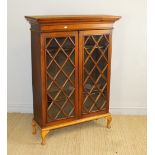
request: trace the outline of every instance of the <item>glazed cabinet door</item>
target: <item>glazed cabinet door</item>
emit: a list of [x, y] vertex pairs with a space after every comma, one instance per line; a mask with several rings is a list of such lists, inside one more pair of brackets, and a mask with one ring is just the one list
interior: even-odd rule
[[92, 30], [88, 31], [80, 31], [79, 40], [79, 70], [79, 95], [80, 107], [81, 117], [86, 117], [92, 115], [100, 114], [103, 113], [108, 112], [109, 106], [109, 95], [110, 83], [110, 79], [111, 47], [111, 30]]
[[78, 65], [78, 32], [53, 32], [55, 33], [50, 33], [44, 34], [45, 47], [45, 51], [46, 73], [46, 122], [48, 123], [57, 122], [61, 122], [69, 120], [72, 120], [76, 118], [78, 110], [77, 102], [78, 92], [78, 69], [77, 71]]

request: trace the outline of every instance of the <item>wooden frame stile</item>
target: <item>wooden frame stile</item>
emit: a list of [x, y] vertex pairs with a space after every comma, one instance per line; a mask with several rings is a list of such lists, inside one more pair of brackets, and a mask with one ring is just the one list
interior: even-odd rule
[[78, 72], [79, 64], [79, 34], [80, 33], [76, 32], [75, 43], [76, 47], [75, 48], [75, 91], [76, 89], [75, 94], [75, 100], [76, 108], [75, 106], [76, 110], [76, 117], [78, 120], [79, 116], [79, 70]]
[[43, 119], [43, 127], [47, 126], [46, 125], [47, 120], [47, 116], [46, 112], [47, 114], [46, 108], [47, 110], [47, 103], [46, 105], [47, 101], [47, 97], [46, 93], [47, 95], [46, 84], [46, 53], [44, 52], [45, 50], [45, 35], [44, 33], [42, 34], [41, 32], [40, 36], [41, 34], [40, 38], [41, 36], [41, 75], [42, 83], [41, 81], [42, 85], [42, 109], [43, 117], [42, 115]]
[[79, 39], [80, 37], [79, 42], [79, 117], [82, 117], [82, 105], [83, 103], [82, 104], [83, 100], [83, 92], [82, 94], [83, 90], [83, 42], [84, 44], [83, 39], [83, 35], [84, 31], [80, 31], [79, 34]]
[[[111, 76], [111, 66], [112, 52], [112, 30], [108, 30], [110, 31], [109, 34], [109, 41], [110, 45], [109, 43], [108, 54], [108, 69], [107, 84], [107, 101], [108, 103], [106, 109], [107, 109], [107, 113], [109, 113], [109, 109], [110, 97], [110, 82], [111, 78], [110, 80]], [[112, 120], [112, 117], [111, 118]]]
[[45, 50], [45, 34], [40, 33], [41, 49], [41, 79], [42, 95], [42, 111], [43, 125], [40, 129], [40, 133], [42, 140], [41, 144], [43, 144], [41, 145], [45, 144], [45, 138], [49, 131], [50, 130], [43, 130], [44, 126], [45, 128], [47, 118], [46, 111], [47, 106], [46, 102], [47, 104], [46, 88], [46, 53], [44, 52]]
[[112, 52], [112, 30], [114, 29], [110, 29], [106, 31], [109, 31], [108, 35], [109, 33], [109, 41], [108, 56], [108, 67], [107, 82], [107, 100], [106, 109], [106, 113], [108, 113], [111, 115], [109, 115], [106, 117], [105, 118], [107, 121], [107, 128], [111, 128], [112, 117], [113, 116], [109, 113], [109, 109], [110, 97], [110, 87], [111, 73], [111, 66]]

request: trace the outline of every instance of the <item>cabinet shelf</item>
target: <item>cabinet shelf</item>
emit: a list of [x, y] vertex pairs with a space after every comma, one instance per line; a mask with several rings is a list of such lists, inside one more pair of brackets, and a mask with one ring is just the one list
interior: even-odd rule
[[[50, 96], [52, 96], [54, 102], [55, 101], [55, 102], [64, 101], [68, 98], [66, 96], [69, 95], [74, 90], [66, 89], [66, 90], [63, 90], [64, 93], [62, 93], [63, 95], [59, 95], [56, 100], [54, 100], [54, 98], [57, 94], [60, 91], [58, 89], [56, 90], [48, 92], [48, 94], [50, 94], [50, 96], [49, 95], [47, 95], [48, 96], [48, 102], [52, 102], [52, 100]], [[74, 95], [74, 92], [73, 95]], [[64, 93], [65, 93], [65, 94]], [[73, 102], [74, 102], [74, 101]]]
[[[53, 47], [55, 48], [50, 48], [47, 50], [54, 51], [58, 51], [60, 48]], [[73, 48], [63, 48], [64, 51], [69, 51], [73, 50]], [[95, 47], [93, 46], [86, 46], [83, 48], [87, 49], [91, 49]], [[96, 49], [100, 48], [101, 49], [106, 47], [104, 46], [98, 46], [94, 48]]]
[[[59, 48], [50, 48], [47, 50], [54, 51], [58, 51], [59, 49], [62, 50]], [[74, 49], [75, 48], [61, 48], [65, 51], [70, 51]]]
[[[95, 46], [86, 46], [83, 48], [88, 49], [93, 49], [94, 47]], [[95, 47], [96, 48], [94, 49], [99, 49], [97, 48], [101, 49], [106, 47], [104, 46], [99, 46]]]
[[[92, 95], [101, 93], [101, 90], [95, 90], [90, 93], [89, 91], [84, 91], [83, 94], [87, 94], [90, 95], [88, 94]], [[102, 93], [104, 93], [103, 91]]]

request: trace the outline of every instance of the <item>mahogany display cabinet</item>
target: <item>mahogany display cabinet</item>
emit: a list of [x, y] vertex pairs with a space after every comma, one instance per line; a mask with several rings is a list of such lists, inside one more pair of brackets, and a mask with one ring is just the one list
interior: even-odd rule
[[96, 119], [103, 118], [107, 119], [107, 127], [110, 128], [112, 117], [109, 111], [110, 81], [111, 62], [112, 42], [112, 35], [113, 23], [118, 20], [121, 16], [99, 15], [77, 15], [75, 16], [25, 16], [31, 25], [31, 41], [32, 63], [32, 74], [33, 96], [33, 111], [34, 117], [32, 121], [33, 133], [34, 135], [36, 132], [36, 125], [40, 128], [42, 141], [41, 143], [44, 144], [46, 135], [50, 130]]

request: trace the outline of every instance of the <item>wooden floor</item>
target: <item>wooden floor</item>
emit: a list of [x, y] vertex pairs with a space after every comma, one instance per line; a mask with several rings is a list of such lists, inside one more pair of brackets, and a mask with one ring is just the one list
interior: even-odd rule
[[106, 124], [102, 118], [96, 121], [92, 121], [72, 126], [54, 130], [50, 132], [47, 136], [46, 141], [46, 145], [43, 146], [39, 143], [41, 142], [38, 128], [37, 135], [32, 135], [31, 124], [32, 114], [8, 113], [8, 155], [146, 155], [146, 116], [113, 116], [112, 128], [108, 130], [105, 126]]

